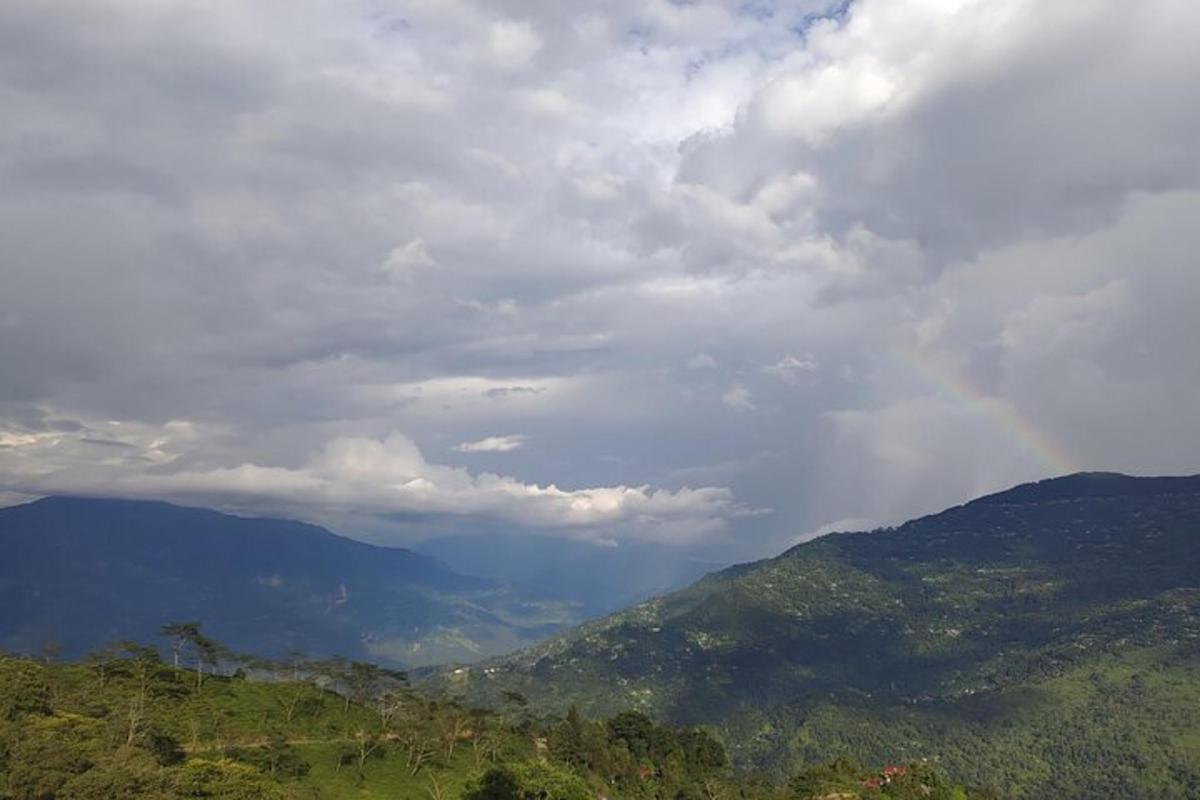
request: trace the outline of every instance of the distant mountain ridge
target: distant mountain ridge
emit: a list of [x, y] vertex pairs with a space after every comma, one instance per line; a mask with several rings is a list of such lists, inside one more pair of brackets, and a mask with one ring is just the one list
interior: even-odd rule
[[998, 504], [1045, 502], [1091, 498], [1142, 497], [1158, 495], [1187, 494], [1200, 494], [1200, 475], [1188, 476], [1160, 476], [1150, 477], [1132, 476], [1110, 472], [1083, 472], [1020, 485], [1007, 490], [979, 498], [971, 503]]
[[522, 692], [540, 707], [561, 713], [572, 704], [596, 716], [634, 707], [680, 723], [716, 725], [741, 766], [787, 771], [846, 753], [865, 761], [937, 760], [956, 780], [999, 787], [1016, 798], [1200, 797], [1200, 477], [1138, 478], [1105, 473], [1083, 473], [1012, 488], [885, 531], [833, 534], [794, 547], [776, 558], [727, 568], [676, 592], [566, 632], [526, 650], [463, 670], [439, 672], [433, 683], [477, 703], [498, 703], [504, 691]]
[[237, 517], [210, 510], [146, 501], [53, 497], [0, 511], [0, 647], [31, 652], [53, 638], [70, 657], [113, 639], [153, 640], [159, 625], [177, 619], [200, 619], [210, 634], [229, 646], [263, 654], [277, 654], [294, 649], [320, 654], [337, 654], [409, 666], [494, 655], [540, 638], [576, 617], [572, 609], [482, 579], [460, 575], [436, 559], [406, 549], [379, 547], [338, 536], [321, 527], [287, 520]]
[[623, 541], [616, 547], [556, 537], [493, 532], [480, 534], [443, 537], [417, 544], [413, 549], [433, 556], [461, 572], [524, 587], [543, 595], [579, 605], [585, 615], [591, 617], [603, 615], [651, 597], [685, 586], [707, 573], [721, 568], [725, 564], [691, 558], [681, 547], [648, 542]]

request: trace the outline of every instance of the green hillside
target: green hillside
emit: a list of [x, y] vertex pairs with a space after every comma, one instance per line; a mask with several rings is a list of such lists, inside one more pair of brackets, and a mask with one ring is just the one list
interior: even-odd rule
[[207, 676], [187, 665], [177, 669], [148, 648], [122, 646], [93, 654], [85, 664], [59, 665], [0, 655], [0, 799], [9, 800], [175, 800], [185, 798], [228, 800], [620, 800], [804, 800], [836, 791], [841, 798], [960, 800], [987, 796], [944, 782], [930, 764], [914, 763], [867, 769], [843, 762], [802, 771], [787, 786], [733, 776], [722, 746], [705, 730], [664, 726], [639, 713], [625, 713], [603, 722], [584, 721], [572, 712], [564, 719], [540, 719], [514, 694], [505, 719], [444, 700], [423, 699], [411, 693], [403, 676], [365, 663], [317, 662], [274, 664], [250, 660], [231, 675]]
[[928, 759], [959, 781], [997, 786], [1007, 794], [1032, 798], [1200, 797], [1200, 478], [1148, 479], [1089, 473], [1025, 486], [882, 532], [832, 535], [795, 547], [777, 558], [724, 570], [682, 590], [580, 628], [510, 657], [439, 674], [433, 682], [479, 703], [495, 703], [501, 691], [520, 691], [553, 711], [577, 704], [586, 714], [602, 716], [633, 708], [682, 724], [717, 725], [737, 765], [782, 773], [845, 753], [867, 763]]

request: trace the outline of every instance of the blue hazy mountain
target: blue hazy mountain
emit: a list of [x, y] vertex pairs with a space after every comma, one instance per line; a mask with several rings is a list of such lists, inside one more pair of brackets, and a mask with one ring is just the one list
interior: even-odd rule
[[443, 561], [457, 571], [523, 587], [539, 594], [577, 604], [586, 616], [598, 616], [682, 587], [726, 564], [701, 558], [682, 548], [663, 544], [623, 541], [616, 546], [597, 545], [593, 542], [515, 533], [486, 533], [439, 538], [420, 543], [414, 549]]
[[231, 648], [268, 655], [294, 650], [326, 655], [335, 654], [409, 666], [496, 655], [537, 640], [579, 617], [567, 604], [538, 598], [488, 580], [461, 575], [436, 559], [407, 549], [379, 547], [340, 537], [320, 527], [288, 520], [241, 517], [164, 503], [102, 499], [48, 498], [0, 511], [0, 648], [30, 652], [52, 639], [70, 657], [114, 639], [152, 640], [163, 622], [200, 619], [207, 633]]

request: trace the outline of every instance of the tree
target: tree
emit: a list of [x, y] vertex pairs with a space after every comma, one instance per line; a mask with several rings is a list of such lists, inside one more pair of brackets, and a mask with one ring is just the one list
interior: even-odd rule
[[466, 789], [462, 800], [592, 800], [594, 795], [585, 781], [577, 775], [566, 769], [543, 761], [530, 761], [492, 768]]
[[405, 709], [411, 699], [411, 693], [406, 689], [394, 689], [384, 691], [377, 696], [375, 702], [375, 708], [380, 720], [381, 729], [387, 731], [400, 713]]
[[435, 774], [429, 774], [428, 783], [426, 789], [426, 793], [431, 800], [448, 800], [449, 796], [441, 783]]
[[419, 728], [415, 726], [407, 732], [404, 740], [408, 753], [407, 765], [411, 775], [416, 776], [427, 763], [433, 759], [436, 754], [434, 744]]
[[586, 764], [586, 757], [584, 735], [584, 728], [576, 706], [572, 705], [569, 709], [566, 719], [556, 728], [550, 742], [552, 755], [559, 761], [573, 767], [579, 767]]
[[522, 800], [521, 788], [516, 777], [509, 768], [493, 767], [470, 785], [463, 795], [462, 800]]
[[84, 658], [84, 663], [93, 669], [96, 674], [98, 686], [101, 690], [105, 688], [107, 680], [111, 676], [114, 666], [118, 665], [121, 659], [122, 645], [113, 643], [106, 645], [91, 652]]
[[269, 673], [274, 683], [272, 694], [274, 700], [281, 710], [286, 723], [291, 723], [303, 707], [315, 705], [314, 696], [319, 689], [314, 682], [315, 668], [301, 653], [291, 652], [287, 661], [275, 661], [264, 659], [255, 659], [250, 662], [254, 668]]
[[153, 648], [141, 646], [131, 642], [123, 642], [118, 645], [124, 654], [123, 661], [130, 666], [132, 674], [132, 690], [128, 705], [125, 745], [133, 745], [138, 742], [144, 731], [152, 673], [159, 664], [158, 652]]
[[227, 653], [226, 649], [213, 640], [202, 634], [200, 629], [201, 625], [198, 621], [182, 621], [165, 624], [160, 629], [160, 635], [169, 638], [175, 672], [179, 671], [183, 654], [186, 650], [190, 650], [194, 656], [196, 665], [197, 689], [202, 687], [204, 675], [204, 668], [208, 666], [215, 669], [223, 655]]
[[803, 770], [792, 778], [788, 785], [790, 796], [796, 800], [803, 800], [848, 789], [858, 790], [861, 786], [864, 774], [860, 766], [852, 760], [843, 757], [826, 764], [811, 766]]
[[281, 732], [271, 731], [262, 747], [226, 747], [222, 753], [228, 758], [253, 765], [272, 777], [278, 779], [301, 776], [310, 772], [310, 764], [302, 758]]
[[353, 744], [350, 749], [344, 750], [339, 757], [338, 767], [347, 764], [354, 764], [357, 776], [360, 781], [365, 780], [365, 766], [369, 759], [382, 756], [384, 743], [382, 739], [373, 733], [361, 729], [355, 732]]
[[493, 742], [497, 739], [492, 735], [489, 723], [490, 716], [487, 710], [478, 708], [472, 708], [469, 713], [471, 722], [470, 733], [471, 742], [476, 766], [481, 766], [484, 760], [490, 758], [494, 762], [496, 754], [495, 750], [490, 750], [485, 742]]
[[631, 754], [638, 758], [642, 758], [650, 755], [650, 750], [655, 728], [654, 721], [644, 713], [633, 711], [627, 711], [619, 714], [608, 720], [607, 724], [610, 740], [617, 742], [623, 742]]
[[708, 776], [723, 770], [728, 764], [724, 746], [704, 729], [695, 728], [679, 731], [678, 740], [687, 768], [701, 775]]
[[163, 769], [145, 754], [134, 751], [123, 751], [115, 757], [97, 765], [86, 771], [67, 780], [57, 796], [61, 800], [112, 800], [116, 798], [137, 798], [141, 800], [169, 800], [177, 796], [170, 791], [171, 772]]
[[61, 656], [62, 650], [60, 643], [52, 639], [47, 639], [42, 643], [41, 650], [42, 656], [46, 664], [49, 665], [55, 661]]
[[209, 666], [214, 672], [225, 649], [214, 641], [198, 633], [192, 639], [192, 646], [195, 652], [196, 663], [197, 689], [202, 687], [205, 666]]
[[169, 639], [173, 660], [173, 665], [176, 672], [180, 670], [182, 652], [187, 645], [200, 635], [200, 623], [196, 621], [180, 621], [164, 624], [160, 629], [160, 635]]
[[348, 699], [360, 704], [365, 704], [374, 694], [384, 671], [376, 665], [364, 662], [350, 662], [348, 677], [349, 689]]
[[458, 742], [469, 724], [469, 718], [458, 705], [451, 705], [447, 714], [443, 717], [442, 728], [442, 738], [444, 746], [444, 757], [447, 762], [452, 759]]
[[349, 694], [345, 689], [348, 684], [347, 678], [349, 670], [348, 662], [343, 657], [334, 657], [321, 660], [312, 660], [308, 662], [308, 669], [312, 677], [313, 684], [320, 690], [319, 701], [323, 708], [326, 691], [336, 692], [343, 689], [346, 710], [348, 711], [350, 699]]
[[46, 690], [45, 667], [26, 659], [4, 659], [0, 666], [0, 720], [14, 720], [25, 714], [45, 714], [50, 712], [50, 704]]
[[99, 720], [73, 715], [26, 717], [19, 737], [13, 742], [9, 753], [7, 773], [7, 787], [9, 794], [3, 795], [18, 800], [53, 800], [72, 777], [87, 772], [96, 762], [98, 744], [103, 733], [103, 723]]
[[200, 798], [219, 798], [223, 800], [274, 800], [283, 796], [278, 785], [257, 768], [228, 759], [215, 760], [195, 758], [187, 761], [175, 775], [172, 783], [173, 797]]

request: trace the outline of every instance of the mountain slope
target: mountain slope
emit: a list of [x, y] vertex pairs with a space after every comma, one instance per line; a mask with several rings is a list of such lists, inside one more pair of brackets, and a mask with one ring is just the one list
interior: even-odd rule
[[475, 701], [494, 701], [502, 689], [521, 691], [548, 708], [561, 710], [574, 703], [593, 715], [633, 706], [681, 723], [716, 723], [741, 765], [788, 769], [847, 751], [865, 761], [938, 758], [955, 779], [1001, 787], [1019, 797], [1194, 797], [1200, 790], [1200, 478], [1143, 479], [1104, 474], [1083, 474], [1020, 487], [882, 532], [831, 535], [793, 548], [777, 558], [723, 570], [683, 590], [569, 632], [521, 653], [439, 678]]
[[493, 532], [480, 534], [439, 538], [415, 545], [417, 551], [436, 557], [458, 571], [524, 587], [545, 595], [579, 605], [587, 616], [599, 616], [687, 585], [709, 572], [719, 569], [724, 564], [692, 558], [680, 548], [661, 544], [624, 541], [615, 547], [602, 546], [589, 542], [543, 536]]
[[35, 652], [47, 638], [57, 641], [71, 657], [113, 639], [152, 640], [162, 622], [184, 619], [202, 620], [207, 631], [229, 646], [263, 654], [277, 654], [291, 649], [358, 657], [410, 666], [499, 654], [547, 635], [572, 617], [564, 605], [519, 595], [497, 584], [456, 574], [437, 560], [403, 549], [378, 547], [339, 537], [320, 527], [285, 520], [240, 518], [211, 511], [152, 502], [68, 498], [49, 498], [0, 512], [0, 647]]

